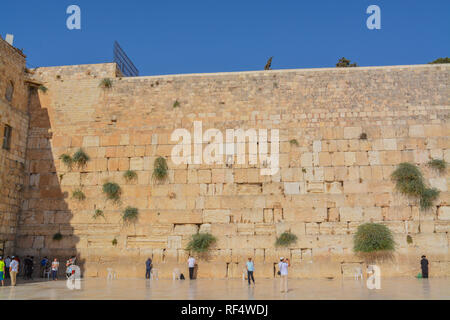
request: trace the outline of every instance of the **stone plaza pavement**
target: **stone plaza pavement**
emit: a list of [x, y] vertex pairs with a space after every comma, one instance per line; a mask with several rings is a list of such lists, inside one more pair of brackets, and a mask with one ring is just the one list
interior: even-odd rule
[[67, 288], [65, 281], [47, 282], [22, 282], [16, 287], [0, 287], [0, 300], [143, 300], [225, 300], [229, 299], [242, 300], [366, 300], [394, 299], [419, 300], [425, 299], [440, 300], [450, 300], [450, 278], [437, 278], [428, 280], [409, 278], [397, 278], [393, 279], [382, 279], [381, 290], [368, 290], [364, 281], [351, 279], [339, 280], [289, 280], [289, 292], [285, 294], [279, 292], [279, 279], [258, 279], [255, 287], [249, 287], [247, 283], [241, 280], [202, 280], [186, 281], [132, 279], [120, 280], [93, 279], [81, 280], [81, 290], [71, 290]]

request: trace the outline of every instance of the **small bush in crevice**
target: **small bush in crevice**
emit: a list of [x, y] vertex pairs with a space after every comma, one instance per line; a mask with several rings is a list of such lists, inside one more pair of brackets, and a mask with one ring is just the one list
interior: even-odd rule
[[368, 139], [368, 135], [366, 133], [362, 133], [360, 136], [360, 140], [367, 140]]
[[112, 245], [115, 246], [117, 246], [118, 242], [118, 241], [115, 237], [112, 241]]
[[90, 157], [81, 149], [80, 149], [73, 155], [72, 159], [73, 163], [77, 164], [78, 167], [84, 167], [90, 159]]
[[160, 157], [155, 160], [154, 165], [153, 173], [152, 175], [153, 179], [159, 182], [162, 182], [166, 180], [168, 173], [168, 168], [166, 159], [162, 157]]
[[108, 200], [119, 201], [121, 193], [121, 189], [119, 185], [115, 183], [109, 182], [108, 182], [103, 185], [103, 193], [105, 193]]
[[445, 173], [445, 172], [447, 168], [447, 164], [445, 160], [436, 159], [432, 159], [427, 165], [433, 169], [437, 170], [440, 174]]
[[43, 85], [40, 85], [38, 89], [42, 92], [45, 93], [48, 91], [48, 88]]
[[122, 218], [125, 223], [132, 223], [136, 222], [139, 213], [137, 208], [129, 207], [128, 207], [124, 210]]
[[93, 217], [95, 220], [100, 217], [103, 217], [104, 219], [104, 212], [102, 210], [98, 209], [96, 209], [94, 214]]
[[113, 88], [112, 87], [113, 83], [111, 79], [109, 78], [105, 78], [103, 79], [102, 79], [100, 83], [100, 87], [101, 87], [105, 89]]
[[63, 239], [63, 235], [59, 232], [57, 234], [56, 232], [53, 236], [53, 240], [56, 241], [61, 241]]
[[129, 182], [137, 179], [137, 177], [138, 177], [136, 172], [131, 170], [129, 170], [125, 172], [124, 175], [123, 175], [126, 181]]
[[276, 240], [276, 241], [275, 245], [278, 247], [287, 247], [297, 242], [298, 237], [294, 234], [290, 232], [285, 232], [279, 236]]
[[71, 156], [68, 154], [62, 154], [60, 157], [60, 159], [65, 166], [70, 169], [71, 169], [73, 164], [73, 160]]
[[412, 235], [407, 235], [407, 239], [406, 237], [407, 244], [413, 244], [413, 240], [411, 236]]
[[173, 108], [179, 108], [180, 106], [180, 102], [177, 100], [176, 100], [173, 105]]
[[290, 144], [293, 146], [299, 146], [299, 142], [295, 139], [291, 139], [293, 140], [290, 140]]
[[215, 242], [216, 244], [217, 238], [212, 235], [208, 233], [197, 233], [199, 234], [192, 235], [192, 237], [188, 245], [186, 250], [192, 251], [198, 253], [204, 253], [208, 251]]
[[86, 199], [86, 197], [84, 193], [79, 189], [78, 189], [74, 191], [73, 190], [72, 197], [75, 199], [79, 201], [82, 201]]

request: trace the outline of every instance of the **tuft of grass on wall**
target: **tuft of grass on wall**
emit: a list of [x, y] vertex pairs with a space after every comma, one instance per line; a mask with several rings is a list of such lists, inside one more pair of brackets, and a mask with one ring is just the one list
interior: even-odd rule
[[121, 193], [121, 189], [119, 185], [116, 183], [108, 182], [103, 185], [103, 192], [106, 196], [108, 200], [118, 201], [120, 199]]
[[60, 159], [65, 166], [70, 169], [72, 169], [73, 161], [72, 157], [68, 154], [62, 154], [60, 157]]
[[276, 240], [276, 241], [275, 245], [278, 247], [288, 247], [293, 244], [297, 242], [298, 238], [296, 235], [290, 232], [285, 232], [279, 236]]
[[56, 232], [53, 236], [53, 240], [56, 241], [61, 241], [63, 239], [63, 235], [59, 232], [57, 234]]
[[299, 146], [299, 142], [295, 139], [291, 139], [293, 140], [290, 140], [290, 144], [293, 146]]
[[198, 253], [204, 253], [208, 251], [211, 247], [211, 246], [215, 244], [217, 240], [214, 236], [209, 233], [197, 233], [199, 234], [192, 235], [190, 242], [189, 242], [186, 250], [192, 251]]
[[104, 219], [104, 212], [102, 210], [98, 209], [96, 210], [95, 211], [93, 217], [95, 220], [100, 217], [103, 217]]
[[100, 81], [100, 87], [105, 88], [103, 89], [107, 89], [112, 88], [113, 84], [113, 81], [109, 78], [105, 78]]
[[112, 245], [115, 246], [117, 246], [118, 242], [118, 241], [115, 237], [112, 241]]
[[133, 223], [137, 220], [139, 212], [137, 208], [129, 207], [127, 207], [124, 211], [122, 217], [123, 221], [126, 223]]
[[123, 176], [124, 176], [125, 180], [128, 182], [130, 182], [137, 179], [137, 177], [138, 177], [136, 172], [132, 170], [129, 170], [125, 172]]
[[44, 93], [46, 93], [48, 90], [48, 88], [43, 85], [40, 85], [38, 89], [39, 90]]
[[76, 151], [72, 158], [73, 163], [77, 164], [78, 167], [84, 167], [90, 159], [90, 158], [82, 149], [78, 149], [80, 150]]
[[77, 200], [80, 201], [82, 201], [86, 199], [86, 197], [84, 193], [79, 189], [76, 190], [72, 192], [72, 197]]
[[173, 108], [179, 108], [181, 105], [179, 101], [177, 100], [176, 100], [173, 105]]
[[432, 159], [428, 164], [428, 166], [435, 170], [436, 170], [441, 174], [445, 173], [445, 172], [447, 168], [447, 164], [445, 160], [436, 159]]
[[160, 157], [155, 160], [154, 165], [153, 173], [152, 175], [153, 179], [159, 182], [161, 182], [165, 181], [168, 175], [168, 167], [166, 159], [162, 157]]

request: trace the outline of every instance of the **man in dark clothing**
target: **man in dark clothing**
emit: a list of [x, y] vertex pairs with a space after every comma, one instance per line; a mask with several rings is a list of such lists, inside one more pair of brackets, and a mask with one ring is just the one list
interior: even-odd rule
[[146, 279], [150, 279], [151, 274], [152, 262], [152, 261], [149, 257], [146, 262]]
[[428, 260], [427, 260], [425, 255], [423, 256], [422, 257], [421, 264], [422, 274], [422, 278], [427, 279], [428, 279], [429, 275], [428, 274], [429, 272], [428, 268], [429, 264]]

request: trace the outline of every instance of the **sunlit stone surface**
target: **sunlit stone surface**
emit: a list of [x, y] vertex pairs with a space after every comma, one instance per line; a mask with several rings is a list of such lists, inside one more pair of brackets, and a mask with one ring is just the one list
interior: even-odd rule
[[357, 299], [406, 299], [410, 300], [421, 299], [435, 299], [450, 300], [450, 279], [438, 279], [420, 280], [412, 278], [382, 279], [380, 290], [368, 290], [364, 281], [351, 279], [341, 280], [289, 280], [289, 292], [285, 294], [279, 292], [279, 280], [258, 279], [255, 287], [249, 287], [247, 283], [241, 280], [209, 280], [185, 281], [132, 279], [120, 280], [89, 279], [81, 281], [81, 290], [68, 290], [65, 281], [51, 282], [21, 283], [16, 288], [6, 287], [0, 287], [0, 300], [29, 300], [46, 299], [57, 300], [73, 299], [80, 300], [118, 300], [122, 299], [133, 300], [193, 300], [197, 299], [206, 300], [224, 300], [228, 299], [247, 300], [287, 299], [294, 300]]

